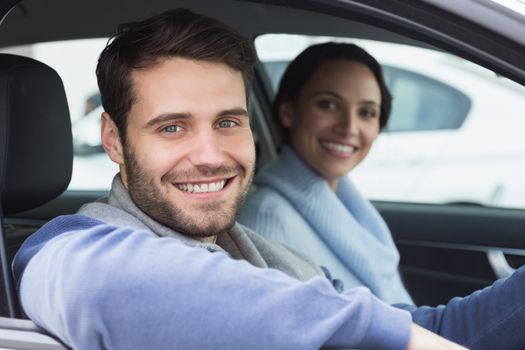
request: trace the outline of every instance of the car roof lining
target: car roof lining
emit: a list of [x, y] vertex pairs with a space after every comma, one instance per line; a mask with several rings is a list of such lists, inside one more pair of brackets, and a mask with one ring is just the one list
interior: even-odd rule
[[[94, 0], [80, 2], [67, 0], [55, 0], [51, 2], [38, 0], [24, 0], [12, 10], [0, 27], [0, 47], [39, 42], [98, 37], [108, 37], [119, 23], [143, 18], [174, 7], [185, 7], [217, 18], [231, 25], [247, 36], [253, 38], [262, 33], [289, 33], [352, 37], [385, 41], [428, 47], [432, 45], [472, 61], [525, 85], [525, 66], [521, 45], [485, 28], [424, 1], [335, 0], [328, 2], [309, 0], [295, 1], [290, 5], [290, 1], [278, 0], [220, 0], [156, 0], [152, 1]], [[257, 20], [268, 16], [272, 21]], [[285, 8], [279, 4], [286, 4], [295, 8]], [[60, 16], [60, 21], [56, 20], [57, 13], [66, 14]]]
[[[372, 39], [417, 45], [427, 47], [428, 45], [381, 28], [358, 22], [300, 9], [291, 9], [273, 5], [239, 1], [223, 0], [220, 6], [214, 6], [212, 1], [193, 1], [181, 0], [177, 1], [163, 0], [130, 3], [120, 0], [107, 2], [98, 0], [86, 2], [75, 2], [64, 0], [54, 0], [52, 4], [36, 0], [25, 0], [15, 7], [1, 25], [6, 29], [0, 31], [0, 46], [8, 46], [38, 42], [111, 36], [118, 23], [141, 19], [174, 7], [185, 7], [197, 12], [215, 17], [231, 25], [248, 37], [254, 37], [262, 33], [281, 33], [318, 34], [321, 27], [324, 35], [357, 37], [365, 39]], [[57, 10], [69, 14], [58, 21], [54, 20]], [[267, 16], [272, 18], [271, 23], [252, 19]], [[307, 25], [315, 21], [316, 26]], [[34, 30], [34, 28], [45, 28], [45, 30]], [[244, 16], [238, 16], [239, 11]], [[65, 31], [69, 27], [72, 31]]]

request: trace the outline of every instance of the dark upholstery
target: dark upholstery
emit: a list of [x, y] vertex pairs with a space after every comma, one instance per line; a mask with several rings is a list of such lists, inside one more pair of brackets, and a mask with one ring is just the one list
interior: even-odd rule
[[30, 209], [49, 201], [63, 192], [67, 187], [71, 178], [73, 151], [70, 120], [65, 91], [60, 77], [53, 69], [33, 59], [12, 55], [0, 54], [0, 188], [3, 213], [7, 215]]

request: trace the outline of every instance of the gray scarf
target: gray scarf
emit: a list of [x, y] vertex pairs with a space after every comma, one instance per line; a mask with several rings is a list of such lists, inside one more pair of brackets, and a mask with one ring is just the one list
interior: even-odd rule
[[100, 220], [111, 225], [136, 229], [145, 229], [152, 232], [161, 237], [171, 237], [181, 241], [188, 246], [204, 248], [210, 251], [220, 251], [228, 253], [233, 259], [245, 260], [258, 267], [265, 268], [274, 268], [282, 271], [293, 277], [304, 281], [322, 273], [319, 267], [305, 257], [278, 243], [272, 242], [256, 234], [249, 229], [237, 223], [228, 231], [218, 235], [216, 244], [202, 242], [186, 236], [167, 227], [154, 220], [135, 205], [121, 181], [118, 173], [113, 180], [111, 191], [108, 197], [104, 197], [93, 203], [86, 204], [79, 209], [78, 213]]

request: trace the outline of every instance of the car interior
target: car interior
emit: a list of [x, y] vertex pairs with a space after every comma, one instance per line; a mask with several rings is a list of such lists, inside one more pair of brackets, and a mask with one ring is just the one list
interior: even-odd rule
[[[76, 2], [64, 0], [45, 2], [34, 0], [11, 0], [1, 5], [0, 48], [49, 41], [108, 37], [119, 23], [152, 15], [173, 7], [186, 7], [229, 23], [251, 39], [266, 33], [284, 33], [352, 37], [371, 39], [437, 49], [452, 53], [476, 63], [520, 84], [525, 84], [525, 64], [522, 53], [523, 44], [434, 6], [431, 1], [337, 1], [325, 4], [310, 0], [290, 5], [283, 1], [167, 1], [102, 1]], [[24, 340], [10, 340], [13, 347], [36, 343], [43, 348], [62, 348], [62, 346], [25, 318], [18, 305], [11, 268], [12, 258], [25, 238], [55, 216], [75, 213], [82, 204], [90, 202], [105, 194], [104, 190], [67, 190], [72, 171], [73, 153], [70, 111], [61, 78], [53, 69], [36, 60], [11, 54], [0, 54], [0, 217], [1, 221], [0, 258], [3, 285], [0, 289], [0, 329], [22, 332]], [[373, 200], [374, 204], [389, 226], [401, 255], [400, 269], [405, 284], [417, 305], [438, 305], [455, 296], [463, 296], [490, 284], [496, 279], [510, 275], [512, 271], [525, 263], [525, 209], [493, 207], [466, 202], [436, 204]], [[273, 92], [269, 78], [260, 61], [255, 73], [250, 100], [250, 115], [256, 141], [258, 169], [276, 158], [277, 133], [270, 109]]]

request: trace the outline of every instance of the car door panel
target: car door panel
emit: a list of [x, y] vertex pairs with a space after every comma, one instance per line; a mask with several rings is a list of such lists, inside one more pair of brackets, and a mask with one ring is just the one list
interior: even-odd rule
[[498, 278], [507, 276], [516, 268], [525, 263], [525, 211], [512, 209], [491, 208], [466, 205], [434, 205], [379, 202], [374, 202], [376, 206], [392, 231], [393, 236], [401, 255], [400, 268], [404, 281], [416, 304], [435, 305], [444, 303], [454, 296], [464, 296], [491, 283]]

